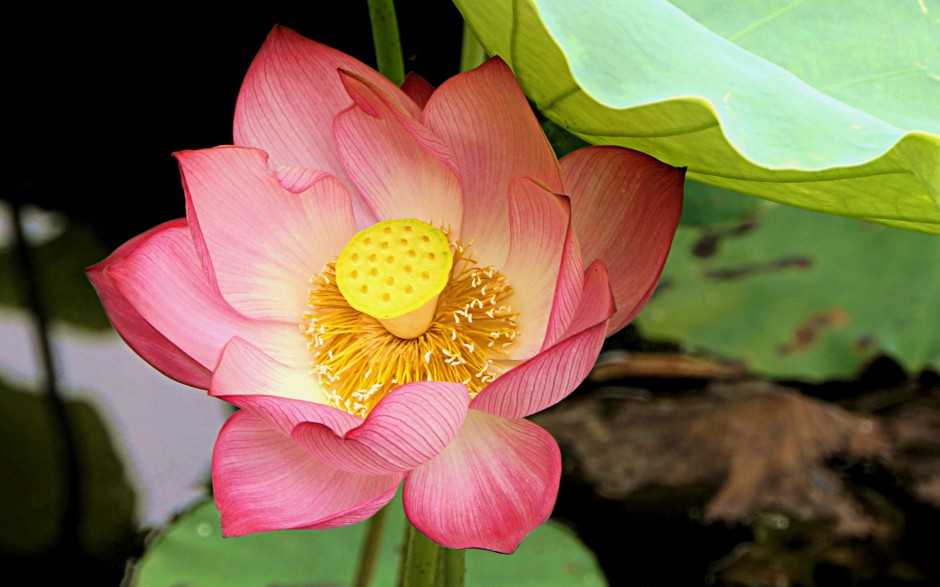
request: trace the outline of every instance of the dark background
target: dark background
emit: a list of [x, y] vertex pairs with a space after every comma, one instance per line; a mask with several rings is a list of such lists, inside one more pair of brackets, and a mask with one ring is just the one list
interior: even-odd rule
[[[121, 12], [82, 8], [54, 9], [40, 2], [5, 16], [0, 35], [5, 63], [4, 184], [0, 198], [36, 203], [45, 208], [64, 211], [89, 222], [111, 248], [164, 220], [184, 216], [184, 201], [173, 151], [231, 144], [234, 105], [244, 73], [272, 27], [278, 23], [376, 66], [366, 0], [325, 5], [321, 2], [288, 5], [278, 2], [251, 3], [250, 8], [194, 9], [186, 3], [130, 6]], [[462, 20], [452, 3], [397, 2], [406, 67], [437, 85], [458, 71]]]

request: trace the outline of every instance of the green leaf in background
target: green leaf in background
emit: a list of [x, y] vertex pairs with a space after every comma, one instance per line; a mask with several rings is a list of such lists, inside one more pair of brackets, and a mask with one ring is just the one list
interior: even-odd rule
[[[138, 565], [132, 585], [136, 587], [167, 587], [177, 585], [193, 587], [257, 587], [275, 585], [341, 586], [351, 585], [364, 532], [364, 524], [328, 530], [282, 531], [223, 539], [220, 532], [218, 514], [211, 500], [195, 506], [172, 523], [151, 545]], [[592, 554], [568, 529], [550, 521], [529, 535], [515, 554], [509, 556], [478, 550], [468, 550], [466, 559], [468, 587], [485, 587], [501, 585], [543, 587], [600, 586], [607, 585]], [[406, 523], [399, 496], [391, 502], [373, 584], [377, 586], [395, 585]]]
[[454, 0], [487, 51], [501, 56], [510, 64], [528, 96], [549, 119], [591, 142], [637, 148], [675, 166], [687, 166], [690, 179], [799, 207], [940, 234], [940, 1], [930, 0], [856, 2], [851, 0], [730, 0], [722, 3], [694, 0]]
[[[58, 438], [47, 399], [39, 395], [17, 389], [0, 379], [0, 446], [4, 450], [0, 473], [0, 556], [35, 556], [51, 548], [59, 538], [59, 523], [64, 503], [63, 468], [59, 458]], [[136, 498], [104, 422], [93, 405], [85, 401], [71, 400], [65, 404], [75, 433], [82, 497], [82, 516], [79, 536], [86, 553], [101, 559], [123, 560], [136, 543]]]
[[[53, 320], [65, 321], [76, 326], [93, 330], [109, 329], [110, 326], [95, 292], [84, 272], [85, 268], [107, 256], [108, 251], [94, 235], [90, 228], [75, 221], [63, 219], [64, 229], [50, 240], [44, 241], [31, 247], [32, 264], [37, 268], [37, 278], [44, 295], [44, 306]], [[12, 253], [11, 247], [0, 243], [0, 306], [22, 307], [22, 292], [15, 286], [21, 281], [20, 270]]]
[[[817, 381], [852, 378], [873, 357], [886, 353], [910, 373], [940, 366], [940, 240], [933, 236], [893, 230], [887, 227], [770, 204], [747, 211], [740, 208], [741, 195], [689, 184], [685, 201], [689, 202], [666, 265], [659, 289], [635, 322], [645, 338], [671, 341], [743, 362], [752, 372], [769, 377]], [[693, 203], [703, 197], [708, 198], [708, 210], [728, 210], [720, 222], [705, 225], [702, 207]]]

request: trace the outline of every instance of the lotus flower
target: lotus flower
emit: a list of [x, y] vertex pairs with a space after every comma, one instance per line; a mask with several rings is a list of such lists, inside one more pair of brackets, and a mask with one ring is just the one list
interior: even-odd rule
[[561, 454], [551, 435], [525, 418], [562, 400], [589, 374], [606, 336], [625, 326], [652, 295], [680, 215], [683, 172], [636, 152], [618, 148], [586, 148], [557, 160], [508, 67], [498, 57], [435, 88], [413, 76], [400, 89], [355, 59], [282, 28], [274, 28], [250, 68], [235, 106], [235, 145], [178, 153], [186, 200], [186, 218], [163, 224], [133, 239], [88, 271], [115, 329], [137, 353], [165, 375], [239, 406], [217, 437], [212, 469], [215, 498], [227, 537], [277, 529], [337, 527], [365, 520], [390, 500], [402, 482], [406, 516], [424, 534], [442, 546], [510, 552], [551, 513], [558, 490]]

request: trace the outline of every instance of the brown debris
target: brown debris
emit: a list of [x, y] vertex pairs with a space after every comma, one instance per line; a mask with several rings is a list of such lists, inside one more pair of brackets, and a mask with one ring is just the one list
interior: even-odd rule
[[618, 350], [603, 352], [589, 377], [591, 381], [602, 382], [628, 378], [645, 377], [668, 378], [733, 379], [743, 378], [747, 373], [746, 368], [742, 365], [694, 355], [679, 353], [657, 353], [653, 352], [633, 353]]
[[940, 507], [940, 393], [906, 405], [902, 410], [886, 418], [886, 427], [893, 441], [895, 457], [892, 461], [892, 467], [900, 477], [906, 480], [916, 498], [936, 507]]
[[681, 400], [664, 399], [645, 403], [592, 397], [570, 401], [533, 419], [552, 433], [571, 456], [581, 476], [605, 499], [623, 499], [647, 487], [709, 487], [714, 492], [705, 509], [706, 518], [740, 521], [757, 512], [774, 509], [800, 520], [829, 520], [836, 535], [859, 536], [876, 534], [878, 526], [846, 489], [838, 475], [826, 466], [826, 461], [837, 454], [869, 459], [886, 453], [889, 443], [878, 421], [781, 387], [755, 382], [711, 386], [709, 395]]

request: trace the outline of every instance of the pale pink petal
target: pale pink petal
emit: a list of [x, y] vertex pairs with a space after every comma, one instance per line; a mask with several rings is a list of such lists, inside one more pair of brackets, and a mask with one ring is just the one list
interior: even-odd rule
[[215, 368], [225, 344], [234, 336], [241, 336], [277, 360], [291, 366], [300, 367], [309, 362], [309, 354], [297, 324], [265, 322], [249, 320], [231, 308], [209, 283], [193, 244], [189, 229], [181, 224], [153, 233], [130, 254], [112, 263], [107, 273], [118, 292], [153, 328], [186, 354], [210, 371]]
[[237, 395], [269, 395], [318, 403], [326, 403], [327, 399], [316, 378], [308, 374], [309, 368], [298, 369], [290, 367], [272, 359], [256, 347], [237, 337], [230, 340], [223, 351], [221, 359], [214, 372], [209, 390], [211, 395], [219, 397]]
[[305, 422], [312, 422], [326, 426], [338, 434], [342, 435], [362, 424], [362, 419], [327, 405], [308, 401], [265, 395], [254, 395], [233, 394], [216, 396], [243, 409], [250, 411], [267, 422], [269, 426], [279, 431], [285, 436], [290, 437], [292, 430], [298, 425]]
[[538, 355], [505, 373], [483, 389], [472, 401], [471, 409], [480, 410], [506, 418], [522, 418], [552, 406], [572, 392], [587, 376], [594, 365], [606, 335], [607, 319], [614, 311], [613, 300], [605, 268], [601, 262], [596, 261], [585, 271], [584, 288], [579, 307], [561, 341]]
[[426, 536], [438, 544], [452, 549], [479, 548], [506, 553], [512, 553], [527, 534], [547, 520], [554, 506], [560, 480], [561, 462], [559, 449], [553, 438], [543, 429], [525, 420], [509, 420], [471, 410], [457, 436], [440, 455], [409, 474], [405, 481], [403, 497], [405, 511], [410, 522]]
[[[306, 309], [310, 277], [322, 271], [325, 264], [338, 255], [356, 230], [348, 195], [342, 184], [329, 174], [300, 173], [294, 168], [281, 168], [279, 175], [269, 173], [266, 154], [261, 150], [235, 147], [218, 148], [177, 153], [195, 234], [204, 244], [219, 291], [232, 307], [250, 318], [300, 323]], [[297, 194], [285, 188], [283, 184], [293, 189], [305, 188]]]
[[643, 153], [616, 147], [590, 147], [573, 152], [560, 160], [568, 194], [571, 198], [573, 222], [578, 234], [584, 259], [591, 260], [598, 258], [604, 261], [610, 273], [617, 311], [610, 321], [608, 334], [615, 332], [627, 324], [639, 312], [654, 290], [667, 256], [681, 213], [685, 170], [669, 166]]
[[561, 260], [561, 265], [555, 291], [545, 337], [541, 350], [548, 348], [560, 339], [568, 327], [579, 305], [583, 288], [583, 265], [579, 243], [573, 225], [569, 220], [568, 230]]
[[336, 116], [334, 124], [335, 141], [347, 174], [378, 219], [412, 218], [451, 227], [455, 237], [459, 234], [462, 214], [461, 190], [452, 153], [429, 130], [398, 108], [381, 89], [361, 78], [344, 73], [344, 82], [356, 105]]
[[[284, 27], [274, 27], [249, 68], [239, 94], [235, 109], [234, 140], [237, 145], [258, 147], [269, 153], [274, 166], [290, 165], [327, 170], [345, 182], [346, 178], [336, 150], [332, 133], [332, 121], [337, 114], [353, 104], [343, 87], [337, 72], [342, 69], [364, 76], [383, 89], [406, 111], [417, 118], [421, 109], [388, 80], [361, 62], [346, 54], [303, 37]], [[362, 200], [353, 193], [353, 203], [358, 226], [368, 226], [375, 221]]]
[[434, 87], [422, 77], [410, 71], [405, 77], [401, 87], [402, 91], [412, 99], [420, 108], [424, 108], [433, 92], [434, 92]]
[[508, 259], [501, 269], [513, 287], [514, 292], [510, 302], [513, 311], [518, 313], [517, 323], [520, 334], [510, 349], [512, 359], [523, 360], [535, 355], [543, 346], [553, 303], [569, 226], [570, 212], [567, 198], [554, 194], [527, 178], [519, 178], [511, 182], [509, 187], [510, 231], [511, 245]]
[[527, 176], [535, 179], [557, 193], [563, 192], [556, 158], [526, 99], [508, 66], [500, 58], [493, 58], [474, 70], [456, 76], [443, 83], [435, 92], [425, 107], [423, 120], [452, 150], [459, 166], [461, 183], [464, 191], [464, 240], [474, 239], [478, 258], [482, 265], [502, 266], [509, 253], [509, 212], [506, 197], [510, 181], [516, 177]]
[[250, 533], [282, 529], [323, 529], [347, 525], [369, 518], [392, 498], [401, 479], [401, 475], [363, 476], [338, 471], [316, 461], [296, 445], [291, 438], [271, 427], [264, 419], [248, 410], [242, 410], [231, 417], [220, 432], [213, 455], [212, 474], [215, 503], [221, 515], [222, 528], [224, 536], [238, 536]]
[[86, 273], [96, 290], [112, 325], [124, 341], [142, 358], [163, 374], [181, 383], [203, 389], [208, 388], [210, 372], [172, 343], [145, 320], [120, 292], [112, 279], [110, 271], [112, 265], [131, 255], [154, 235], [168, 229], [186, 229], [186, 220], [180, 219], [168, 222], [152, 229], [126, 243], [104, 260], [87, 269]]
[[397, 387], [377, 404], [360, 426], [343, 434], [327, 426], [314, 423], [300, 423], [293, 430], [293, 438], [318, 460], [338, 469], [356, 473], [372, 475], [409, 471], [433, 458], [452, 440], [459, 430], [467, 411], [468, 395], [466, 387], [460, 384], [437, 382], [416, 382]]
[[273, 172], [274, 176], [283, 188], [295, 194], [301, 193], [309, 188], [317, 182], [326, 177], [330, 177], [330, 173], [320, 170], [296, 166], [279, 166]]

